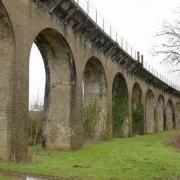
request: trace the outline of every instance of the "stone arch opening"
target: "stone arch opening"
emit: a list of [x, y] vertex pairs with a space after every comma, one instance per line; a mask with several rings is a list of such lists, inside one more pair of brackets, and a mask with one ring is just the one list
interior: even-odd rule
[[133, 135], [143, 135], [144, 133], [144, 109], [143, 100], [142, 91], [140, 85], [137, 83], [135, 83], [132, 90], [132, 100], [131, 98], [132, 106], [132, 131]]
[[43, 132], [42, 141], [43, 145], [49, 148], [67, 149], [71, 149], [71, 140], [72, 132], [71, 123], [73, 120], [73, 111], [74, 107], [73, 105], [76, 82], [76, 70], [74, 60], [70, 48], [65, 40], [57, 30], [51, 29], [45, 29], [39, 33], [35, 39], [34, 42], [37, 46], [42, 56], [44, 64], [46, 76], [45, 90], [44, 101], [44, 111]]
[[112, 93], [112, 108], [113, 126], [113, 137], [127, 137], [129, 132], [128, 112], [128, 90], [126, 81], [122, 74], [118, 73], [115, 77], [113, 82]]
[[176, 127], [175, 118], [174, 106], [172, 101], [173, 100], [169, 99], [167, 105], [167, 125], [168, 123], [167, 127], [168, 129], [172, 129]]
[[156, 131], [156, 127], [157, 127], [155, 119], [155, 100], [153, 92], [150, 90], [146, 93], [145, 102], [145, 115], [146, 125], [146, 129], [147, 133], [152, 133]]
[[44, 120], [44, 102], [45, 84], [46, 74], [45, 70], [44, 63], [42, 56], [37, 46], [33, 43], [31, 50], [29, 64], [29, 112], [28, 131], [28, 144], [31, 145], [38, 145], [42, 143], [42, 124]]
[[88, 141], [98, 140], [102, 140], [105, 138], [105, 134], [107, 121], [107, 83], [106, 74], [102, 64], [101, 63], [97, 58], [93, 57], [87, 61], [87, 62], [85, 66], [84, 73], [83, 88], [84, 96], [84, 104], [83, 102], [84, 113], [83, 124], [84, 128], [85, 140]]
[[176, 128], [180, 128], [180, 102], [177, 102], [176, 105]]
[[158, 99], [157, 110], [157, 131], [162, 131], [167, 129], [166, 116], [166, 108], [164, 98], [161, 94]]
[[[16, 130], [13, 123], [13, 119], [15, 119], [13, 105], [14, 97], [13, 89], [14, 91], [15, 73], [15, 39], [12, 24], [6, 9], [1, 1], [0, 2], [0, 103], [0, 130], [0, 135], [1, 139], [0, 144], [0, 157], [3, 159], [7, 159], [12, 158], [12, 154], [14, 159], [15, 157], [16, 159], [16, 152], [14, 144], [16, 143], [15, 140], [16, 136], [12, 135], [18, 131], [13, 132], [13, 128]], [[20, 155], [21, 153], [22, 152], [17, 153]]]

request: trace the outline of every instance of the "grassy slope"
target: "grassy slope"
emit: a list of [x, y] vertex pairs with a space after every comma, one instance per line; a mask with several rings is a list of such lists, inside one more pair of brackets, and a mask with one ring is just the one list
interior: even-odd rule
[[19, 180], [19, 178], [17, 177], [10, 176], [0, 175], [0, 180]]
[[112, 177], [125, 180], [128, 179], [135, 179], [139, 180], [143, 179], [147, 180], [155, 178], [159, 179], [159, 176], [162, 180], [164, 176], [167, 180], [173, 177], [180, 177], [180, 153], [173, 148], [164, 146], [162, 142], [171, 135], [180, 132], [179, 130], [164, 132], [152, 135], [140, 136], [132, 138], [124, 139], [117, 139], [111, 142], [107, 142], [97, 145], [93, 145], [79, 151], [73, 152], [68, 152], [47, 150], [38, 148], [31, 149], [35, 162], [31, 164], [16, 164], [0, 161], [0, 169], [17, 170], [15, 171], [44, 175], [67, 177], [71, 176], [76, 177], [84, 177], [81, 179], [87, 179], [90, 177], [92, 177], [88, 179], [110, 179]]

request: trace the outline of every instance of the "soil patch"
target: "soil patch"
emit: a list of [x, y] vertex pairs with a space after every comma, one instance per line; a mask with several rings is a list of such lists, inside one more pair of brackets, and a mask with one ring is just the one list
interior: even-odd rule
[[180, 134], [178, 135], [176, 135], [168, 139], [167, 144], [172, 146], [176, 148], [178, 150], [180, 150]]

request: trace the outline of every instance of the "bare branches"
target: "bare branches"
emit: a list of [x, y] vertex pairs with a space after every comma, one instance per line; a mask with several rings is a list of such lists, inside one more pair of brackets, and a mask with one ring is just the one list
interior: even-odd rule
[[[157, 55], [161, 55], [163, 58], [163, 62], [166, 63], [167, 63], [173, 67], [173, 72], [175, 72], [180, 71], [180, 69], [177, 69], [177, 65], [179, 65], [180, 63], [180, 20], [177, 20], [172, 23], [172, 24], [166, 21], [163, 23], [162, 28], [162, 29], [156, 36], [160, 38], [163, 38], [162, 43], [159, 45], [154, 47], [153, 50], [152, 54], [156, 56]], [[179, 12], [180, 14], [180, 10], [179, 8]]]

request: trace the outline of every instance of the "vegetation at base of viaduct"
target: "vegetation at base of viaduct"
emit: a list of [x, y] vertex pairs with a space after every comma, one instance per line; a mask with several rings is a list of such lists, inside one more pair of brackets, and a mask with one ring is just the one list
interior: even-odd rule
[[88, 139], [94, 139], [95, 133], [95, 127], [99, 119], [99, 115], [101, 110], [100, 111], [100, 107], [97, 105], [96, 100], [95, 102], [91, 104], [86, 107], [85, 106], [84, 113], [84, 122], [83, 124], [85, 136]]
[[133, 88], [132, 95], [132, 131], [133, 135], [140, 135], [144, 134], [144, 106], [142, 102], [142, 91], [140, 85], [136, 83]]
[[134, 135], [139, 134], [139, 135], [143, 135], [144, 133], [144, 106], [142, 104], [138, 104], [136, 108], [133, 112], [132, 117], [133, 115], [133, 123], [132, 130]]
[[123, 77], [119, 74], [115, 77], [115, 78], [113, 86], [113, 106], [112, 110], [113, 116], [113, 136], [116, 137], [122, 137], [126, 135], [125, 132], [127, 128], [129, 122], [128, 121], [128, 92], [126, 83]]
[[2, 169], [24, 173], [29, 175], [33, 174], [34, 175], [54, 176], [58, 179], [75, 180], [108, 180], [112, 179], [117, 180], [121, 179], [124, 180], [173, 180], [178, 180], [180, 176], [180, 155], [178, 151], [172, 147], [166, 145], [175, 134], [179, 134], [179, 130], [172, 130], [154, 134], [129, 138], [125, 139], [125, 138], [116, 139], [110, 142], [106, 142], [86, 147], [78, 151], [72, 151], [68, 152], [64, 151], [52, 150], [37, 147], [31, 147], [29, 150], [33, 158], [31, 163], [23, 164], [25, 163], [11, 163], [0, 160], [0, 168]]

